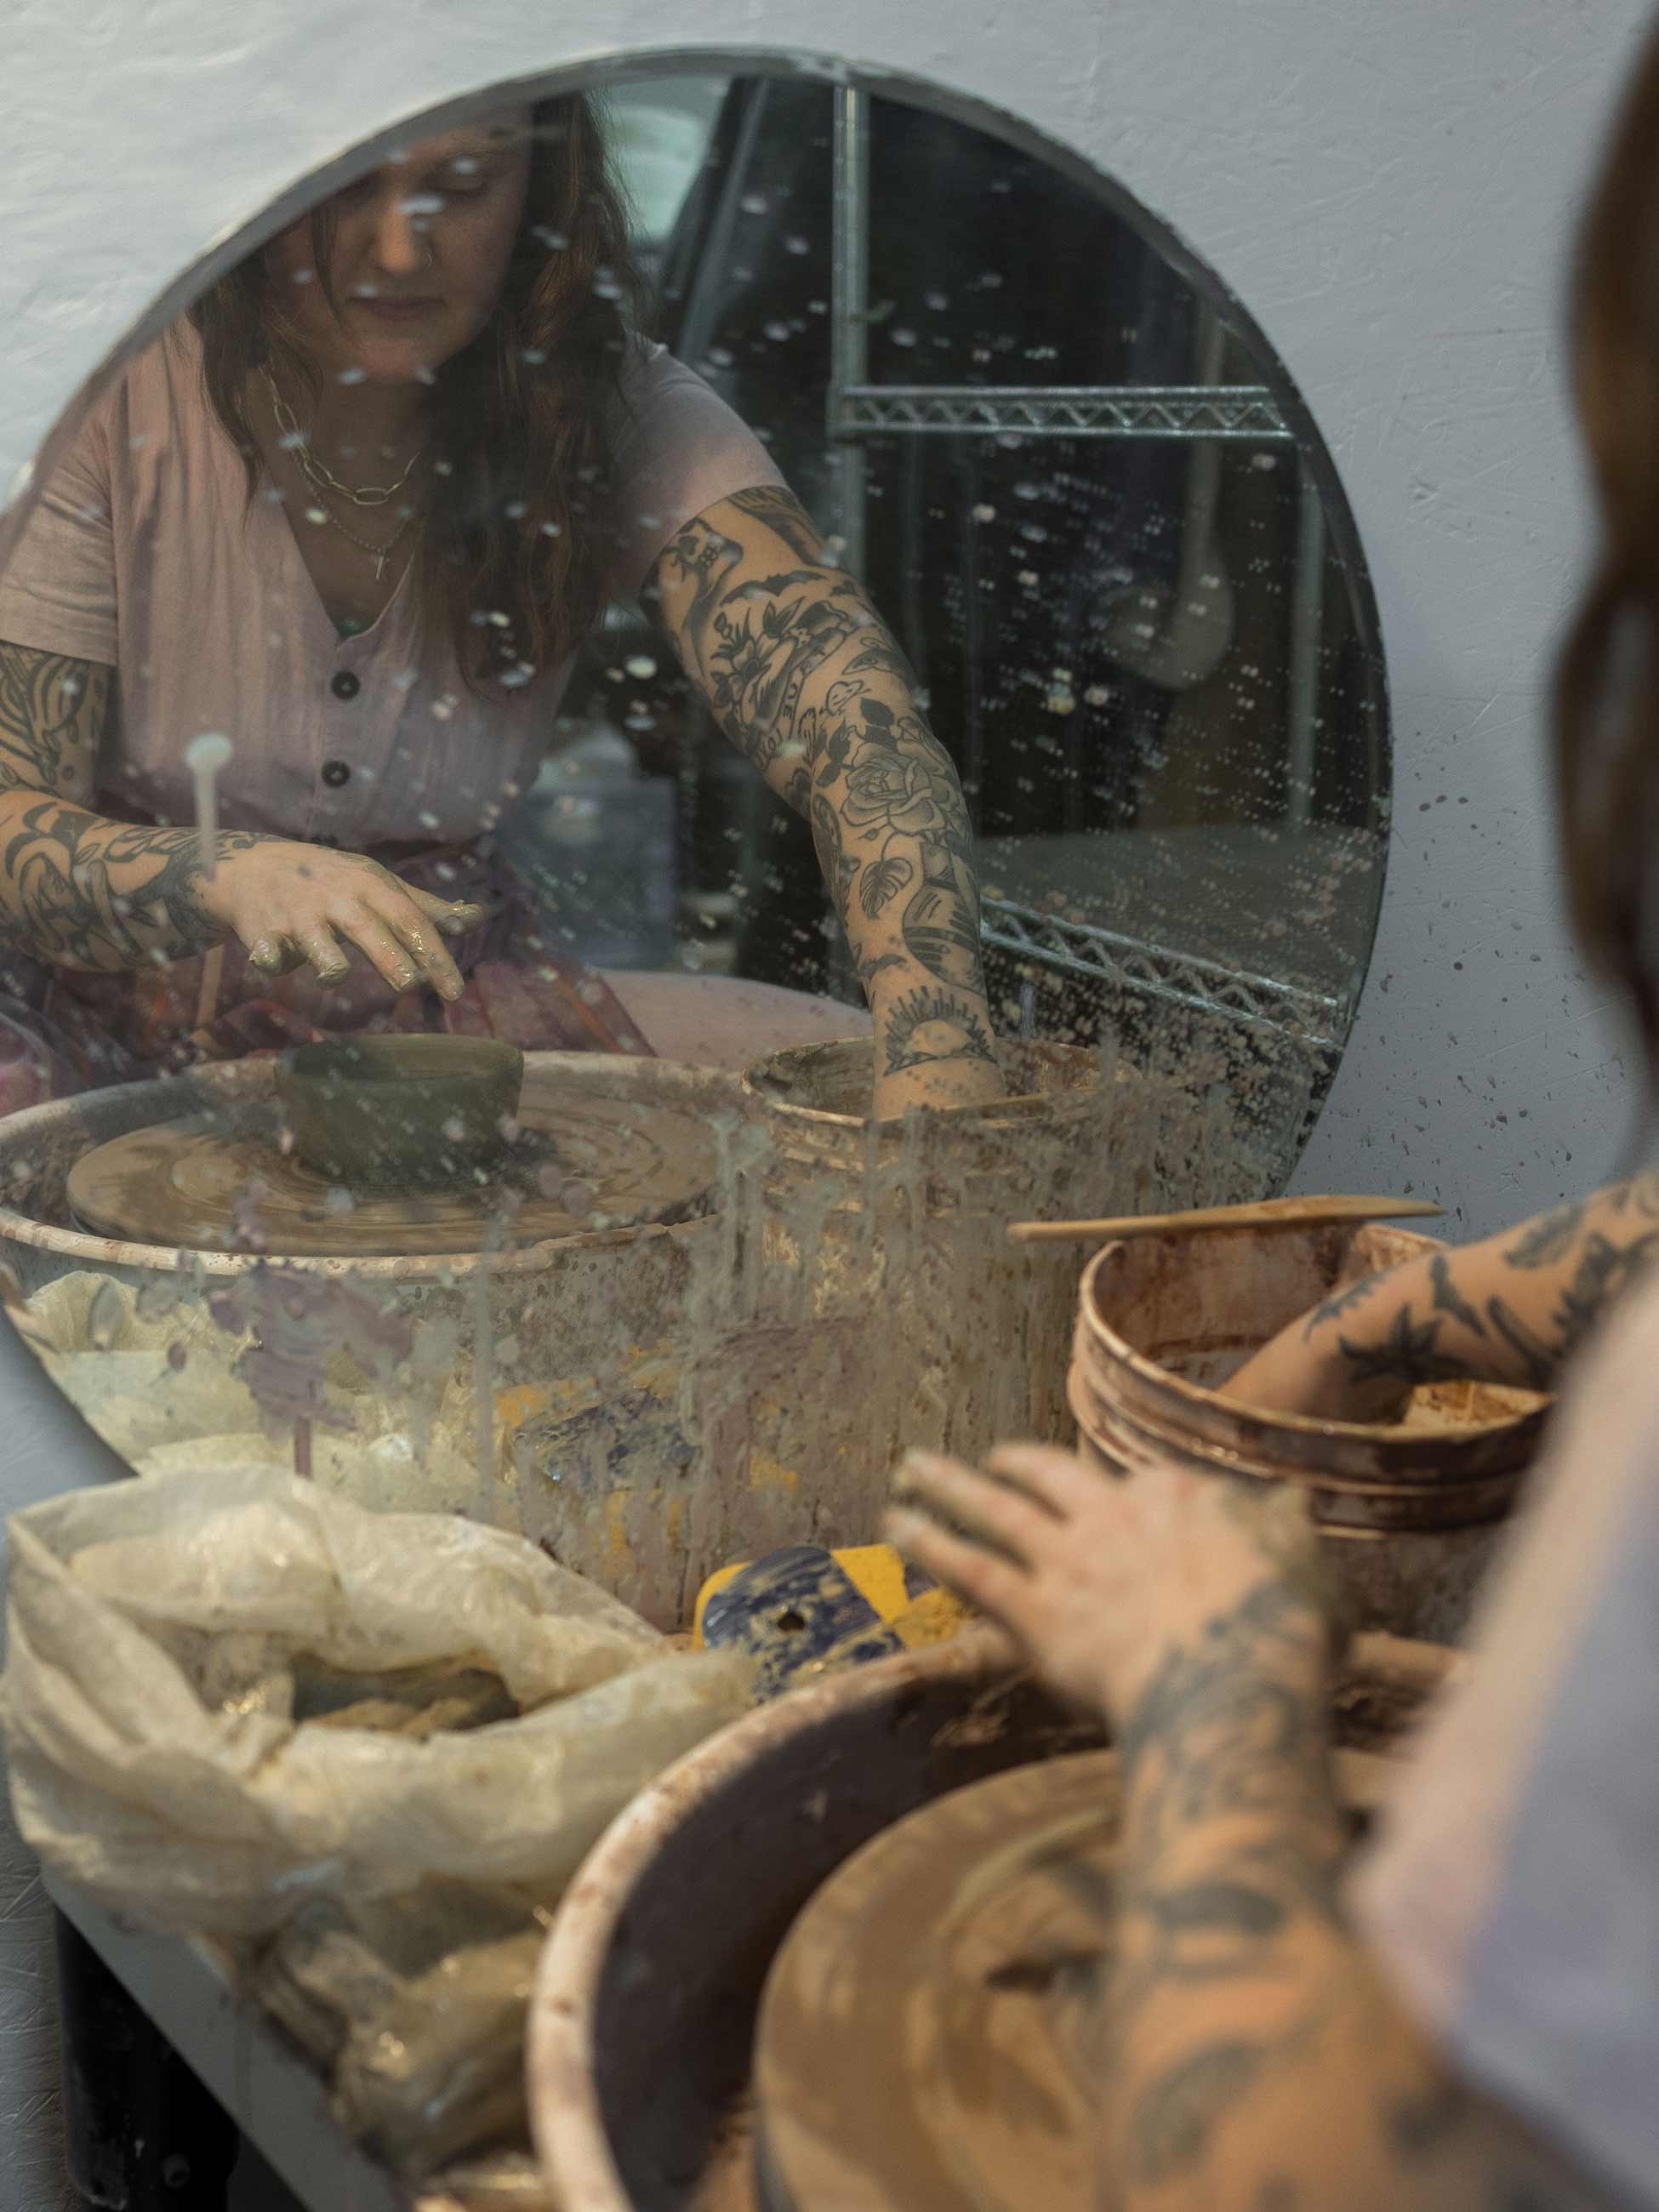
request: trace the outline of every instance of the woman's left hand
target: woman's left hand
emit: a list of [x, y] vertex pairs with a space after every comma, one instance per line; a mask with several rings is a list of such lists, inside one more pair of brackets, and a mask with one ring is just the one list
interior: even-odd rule
[[901, 1463], [886, 1533], [897, 1549], [1009, 1630], [1052, 1687], [1079, 1705], [1125, 1717], [1174, 1644], [1190, 1641], [1257, 1584], [1292, 1577], [1317, 1587], [1316, 1539], [1299, 1491], [1257, 1494], [1230, 1481], [1158, 1461], [1119, 1479], [1056, 1447], [999, 1447], [981, 1472], [935, 1454], [910, 1451]]

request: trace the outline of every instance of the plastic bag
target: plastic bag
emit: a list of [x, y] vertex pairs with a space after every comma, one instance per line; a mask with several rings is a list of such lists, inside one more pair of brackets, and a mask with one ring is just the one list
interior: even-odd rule
[[[439, 1875], [555, 1893], [616, 1812], [665, 1765], [747, 1707], [750, 1667], [733, 1655], [678, 1653], [628, 1610], [518, 1537], [447, 1516], [369, 1512], [266, 1467], [185, 1471], [64, 1495], [12, 1517], [8, 1661], [0, 1697], [15, 1813], [23, 1837], [54, 1869], [125, 1916], [167, 1930], [248, 1933], [274, 1927], [307, 1896], [377, 1897]], [[520, 1717], [427, 1739], [295, 1717], [295, 1690], [307, 1662], [360, 1676], [418, 1668], [483, 1670], [498, 1678]]]
[[425, 2173], [477, 2147], [526, 2130], [523, 2023], [548, 1918], [514, 1893], [453, 1884], [428, 1884], [405, 1898], [349, 1908], [331, 1900], [315, 1900], [291, 1921], [249, 1966], [244, 1988], [330, 2075], [337, 2112], [348, 2129], [374, 2156], [407, 2173]]

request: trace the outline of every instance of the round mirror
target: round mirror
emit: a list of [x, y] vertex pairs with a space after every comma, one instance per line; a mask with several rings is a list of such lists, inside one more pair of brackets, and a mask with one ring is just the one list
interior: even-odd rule
[[867, 1538], [897, 1449], [1065, 1434], [1077, 1249], [1006, 1228], [1267, 1195], [1287, 1176], [1340, 1054], [1369, 951], [1382, 870], [1389, 753], [1381, 662], [1364, 568], [1328, 455], [1244, 310], [1124, 191], [1012, 122], [915, 84], [699, 56], [476, 95], [353, 149], [216, 253], [52, 440], [0, 577], [0, 1242], [55, 1376], [133, 1464], [270, 1457], [376, 1502], [501, 1514], [666, 1626], [720, 1559], [828, 1528]]
[[[726, 1063], [860, 1028], [872, 969], [921, 945], [898, 1054], [983, 1056], [980, 1003], [1000, 1035], [1091, 1046], [1180, 1077], [1249, 1138], [1262, 1191], [1288, 1174], [1335, 1069], [1364, 972], [1384, 866], [1389, 753], [1381, 654], [1364, 562], [1328, 453], [1240, 303], [1121, 187], [1013, 121], [913, 84], [702, 57], [619, 66], [576, 92], [525, 87], [474, 99], [344, 157], [205, 270], [189, 311], [135, 340], [127, 366], [64, 438], [0, 582], [7, 781], [46, 805], [21, 811], [6, 883], [14, 1105], [32, 1094], [390, 1022]], [[823, 560], [858, 582], [904, 669], [881, 714], [913, 706], [960, 788], [964, 840], [948, 864], [911, 833], [940, 803], [933, 759], [868, 744], [803, 684], [803, 667], [845, 637], [776, 639], [802, 613], [786, 573]], [[763, 533], [726, 593], [705, 516], [734, 495], [762, 521], [786, 485], [806, 520]], [[207, 810], [221, 840], [210, 943], [191, 828]], [[361, 854], [405, 888], [383, 898], [351, 866]], [[961, 894], [964, 866], [978, 875], [978, 945]]]

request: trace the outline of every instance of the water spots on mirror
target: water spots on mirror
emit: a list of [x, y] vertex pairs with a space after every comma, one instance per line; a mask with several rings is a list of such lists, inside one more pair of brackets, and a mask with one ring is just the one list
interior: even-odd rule
[[[863, 1030], [866, 997], [842, 918], [901, 917], [928, 884], [920, 861], [843, 824], [854, 877], [829, 883], [792, 798], [872, 726], [854, 688], [791, 719], [800, 659], [775, 652], [796, 575], [823, 560], [862, 583], [908, 665], [911, 701], [960, 781], [978, 872], [987, 1003], [1002, 1040], [1085, 1053], [1113, 1103], [1075, 1149], [1125, 1175], [1121, 1201], [1272, 1190], [1287, 1176], [1338, 1062], [1369, 956], [1387, 829], [1389, 741], [1368, 585], [1293, 397], [1220, 289], [1166, 257], [1162, 233], [1121, 197], [943, 111], [871, 93], [855, 200], [835, 193], [840, 91], [803, 76], [629, 76], [607, 87], [605, 125], [625, 205], [620, 246], [550, 184], [528, 195], [505, 263], [513, 311], [494, 352], [458, 318], [432, 337], [414, 270], [362, 261], [337, 271], [348, 325], [374, 337], [290, 383], [295, 428], [246, 418], [258, 453], [248, 508], [232, 435], [222, 544], [252, 539], [266, 596], [235, 633], [238, 679], [279, 711], [156, 714], [168, 742], [143, 744], [143, 716], [175, 679], [152, 645], [122, 678], [133, 757], [114, 761], [100, 803], [134, 829], [326, 845], [294, 875], [308, 893], [359, 854], [431, 899], [480, 902], [459, 1005], [425, 988], [377, 997], [360, 947], [337, 997], [303, 975], [263, 1000], [213, 997], [196, 947], [137, 955], [146, 1006], [168, 1004], [175, 1057], [235, 1076], [213, 1095], [227, 1129], [254, 1121], [258, 1060], [331, 1023], [480, 1035], [517, 1017], [537, 1049], [591, 1044], [644, 1080], [794, 1023], [830, 1037]], [[639, 1310], [661, 1321], [670, 1273], [690, 1303], [653, 1338], [610, 1289], [560, 1325], [593, 1352], [591, 1375], [514, 1285], [526, 1209], [552, 1204], [592, 1234], [618, 1216], [568, 1133], [509, 1117], [523, 1190], [484, 1211], [477, 1252], [379, 1297], [409, 1334], [378, 1344], [364, 1313], [302, 1296], [284, 1310], [270, 1263], [252, 1300], [222, 1306], [222, 1367], [270, 1324], [275, 1364], [241, 1376], [277, 1420], [401, 1419], [466, 1466], [455, 1507], [514, 1499], [500, 1396], [548, 1376], [611, 1401], [642, 1393], [704, 1468], [774, 1326], [810, 1365], [848, 1454], [870, 1453], [906, 1409], [897, 1370], [927, 1347], [906, 1338], [861, 1406], [813, 1338], [812, 1267], [834, 1255], [836, 1324], [852, 1342], [876, 1221], [951, 1188], [921, 1132], [781, 1190], [748, 1127], [724, 1130], [709, 1227], [623, 1247]], [[774, 467], [799, 498], [761, 585], [717, 605], [751, 713], [749, 750], [729, 742], [644, 583], [665, 544], [696, 521], [681, 469], [649, 471], [617, 517], [606, 504], [635, 423], [603, 346], [586, 358], [596, 407], [576, 422], [569, 343], [579, 321], [616, 314], [686, 366], [688, 410], [727, 406], [714, 446], [739, 448], [762, 490]], [[447, 316], [473, 263], [447, 258], [461, 214], [422, 165], [398, 200]], [[901, 1058], [987, 1043], [933, 974], [898, 991]], [[273, 1191], [295, 1158], [265, 1102], [266, 1164], [238, 1189], [231, 1258], [268, 1262]], [[223, 1279], [182, 1270], [154, 1315], [198, 1382], [210, 1361], [186, 1325]], [[303, 224], [271, 290], [309, 331], [329, 323]], [[603, 573], [580, 623], [533, 626], [526, 576], [556, 599], [604, 541]], [[64, 1168], [23, 1147], [6, 1169], [71, 1236]], [[1047, 1158], [1010, 1168], [1032, 1206], [1079, 1196]], [[368, 1200], [331, 1184], [315, 1205], [342, 1238], [362, 1234]], [[135, 471], [171, 467], [171, 428], [145, 425], [124, 442]], [[823, 638], [848, 660], [872, 641], [830, 592]], [[212, 728], [233, 745], [204, 781], [179, 733]], [[940, 1253], [920, 1225], [892, 1263], [932, 1282]], [[918, 912], [911, 936], [939, 957], [963, 934]], [[489, 666], [475, 683], [453, 652], [447, 615]], [[793, 1273], [763, 1314], [761, 1276], [784, 1252]], [[671, 1377], [622, 1369], [672, 1340]], [[131, 928], [144, 897], [117, 886], [111, 916]], [[383, 514], [363, 494], [408, 471]], [[479, 460], [467, 431], [510, 425]], [[379, 574], [392, 526], [410, 533]], [[107, 1302], [95, 1340], [118, 1341]]]

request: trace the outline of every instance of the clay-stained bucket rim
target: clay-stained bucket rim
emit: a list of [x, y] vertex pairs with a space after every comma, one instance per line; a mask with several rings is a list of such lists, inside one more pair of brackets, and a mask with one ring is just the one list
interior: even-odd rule
[[687, 1753], [632, 1800], [593, 1846], [564, 1894], [538, 1964], [526, 2026], [526, 2075], [532, 2133], [539, 2161], [562, 2212], [638, 2212], [611, 2153], [598, 2095], [592, 2033], [598, 1998], [617, 1930], [640, 1881], [654, 1863], [661, 1843], [690, 1814], [750, 1766], [759, 1752], [806, 1733], [824, 1720], [888, 1702], [918, 1683], [994, 1676], [1013, 1670], [1012, 1648], [998, 1631], [975, 1624], [945, 1644], [878, 1661], [797, 1690], [729, 1723]]
[[[1126, 1249], [1130, 1240], [1115, 1239], [1097, 1249], [1083, 1270], [1079, 1290], [1078, 1330], [1155, 1395], [1166, 1396], [1200, 1414], [1213, 1417], [1216, 1393], [1179, 1375], [1138, 1350], [1104, 1319], [1097, 1293], [1099, 1272], [1112, 1256]], [[1421, 1456], [1424, 1437], [1416, 1431], [1389, 1432], [1388, 1426], [1255, 1408], [1237, 1401], [1237, 1414], [1257, 1430], [1283, 1429], [1309, 1444], [1321, 1438], [1374, 1451], [1384, 1466], [1394, 1457]], [[1547, 1405], [1505, 1419], [1472, 1423], [1436, 1441], [1473, 1446], [1508, 1434], [1520, 1437], [1540, 1429], [1550, 1409]]]
[[[616, 1249], [664, 1237], [678, 1239], [719, 1230], [722, 1218], [716, 1210], [677, 1223], [648, 1223], [546, 1238], [486, 1253], [379, 1255], [289, 1255], [160, 1246], [109, 1237], [36, 1220], [0, 1198], [0, 1258], [8, 1242], [104, 1272], [118, 1268], [158, 1274], [236, 1278], [258, 1263], [276, 1270], [392, 1284], [468, 1281], [481, 1272], [496, 1279], [542, 1273], [558, 1255]], [[173, 1076], [147, 1077], [20, 1109], [0, 1122], [0, 1166], [32, 1137], [74, 1121], [89, 1103], [117, 1101], [169, 1080], [198, 1093], [204, 1105], [233, 1105], [275, 1092], [275, 1060], [252, 1059], [202, 1065]], [[582, 1066], [591, 1074], [595, 1061], [612, 1055], [526, 1051], [526, 1079], [549, 1064]], [[692, 1079], [724, 1073], [665, 1061], [627, 1059], [629, 1067], [660, 1069]], [[726, 1074], [731, 1108], [739, 1111], [740, 1085]]]
[[[1433, 1474], [1404, 1481], [1331, 1472], [1328, 1468], [1263, 1462], [1237, 1449], [1162, 1427], [1139, 1409], [1117, 1417], [1127, 1436], [1120, 1437], [1113, 1422], [1101, 1419], [1104, 1401], [1075, 1358], [1066, 1377], [1066, 1403], [1082, 1438], [1118, 1474], [1124, 1444], [1132, 1442], [1136, 1458], [1175, 1457], [1223, 1478], [1266, 1486], [1293, 1482], [1310, 1493], [1321, 1533], [1370, 1538], [1443, 1534], [1502, 1522], [1512, 1510], [1516, 1487], [1526, 1472], [1525, 1466], [1463, 1476]], [[1480, 1434], [1488, 1425], [1471, 1425], [1471, 1433]]]
[[[884, 1144], [899, 1137], [908, 1116], [878, 1121], [799, 1103], [776, 1089], [771, 1071], [803, 1066], [845, 1051], [850, 1044], [874, 1051], [873, 1041], [863, 1036], [784, 1048], [744, 1067], [740, 1080], [743, 1092], [754, 1108], [801, 1129], [863, 1135], [878, 1131]], [[965, 1131], [1006, 1128], [1028, 1117], [1000, 1110], [1002, 1101], [982, 1105], [945, 1109], [944, 1118]], [[1099, 1063], [1099, 1055], [1091, 1049], [1046, 1040], [1000, 1040], [1003, 1052], [1037, 1051], [1060, 1061], [1068, 1057]], [[1051, 1113], [1058, 1117], [1069, 1101], [1073, 1112], [1081, 1112], [1100, 1087], [1097, 1083], [1081, 1083], [1051, 1093]], [[935, 1123], [940, 1117], [937, 1112], [927, 1118]]]

